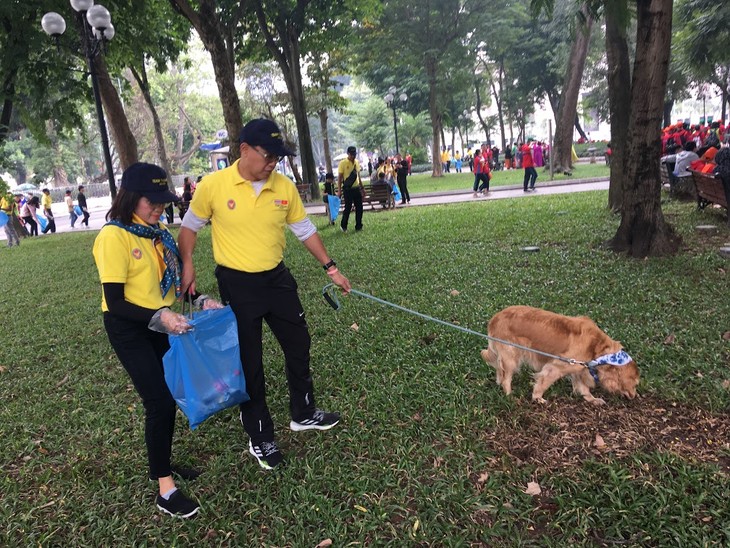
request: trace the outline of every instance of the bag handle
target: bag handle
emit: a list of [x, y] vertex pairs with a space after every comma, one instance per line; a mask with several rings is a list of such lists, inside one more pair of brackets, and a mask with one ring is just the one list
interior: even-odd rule
[[[186, 316], [186, 318], [191, 319], [193, 318], [193, 306], [192, 295], [187, 291], [184, 298], [182, 301], [182, 315]], [[186, 303], [187, 305], [187, 314], [186, 311]]]

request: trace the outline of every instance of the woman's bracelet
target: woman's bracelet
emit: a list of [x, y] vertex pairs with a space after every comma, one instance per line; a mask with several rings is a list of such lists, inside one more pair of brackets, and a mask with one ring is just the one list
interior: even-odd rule
[[339, 273], [339, 271], [336, 267], [332, 269], [327, 271], [327, 273], [329, 276], [333, 276], [334, 274]]

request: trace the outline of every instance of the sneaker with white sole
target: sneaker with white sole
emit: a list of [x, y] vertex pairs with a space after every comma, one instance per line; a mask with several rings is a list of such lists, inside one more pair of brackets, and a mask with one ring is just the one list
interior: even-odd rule
[[292, 420], [290, 423], [290, 428], [292, 431], [319, 430], [328, 430], [337, 424], [340, 419], [339, 413], [327, 412], [317, 409], [310, 418], [308, 418], [297, 421]]
[[185, 518], [189, 518], [193, 516], [198, 512], [200, 507], [198, 503], [188, 497], [181, 490], [176, 490], [167, 500], [160, 495], [157, 496], [156, 502], [158, 509], [165, 513], [174, 517]]
[[249, 453], [256, 458], [262, 469], [271, 470], [284, 463], [284, 458], [275, 441], [262, 442], [258, 445], [253, 445], [252, 441], [249, 441]]

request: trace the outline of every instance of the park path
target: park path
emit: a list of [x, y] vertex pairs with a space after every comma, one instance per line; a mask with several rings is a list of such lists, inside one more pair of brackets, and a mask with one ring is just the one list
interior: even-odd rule
[[[521, 185], [514, 185], [494, 187], [487, 197], [474, 198], [471, 190], [459, 190], [440, 192], [412, 194], [410, 205], [401, 207], [412, 207], [475, 201], [483, 202], [497, 199], [512, 198], [537, 199], [545, 195], [608, 189], [609, 181], [603, 178], [594, 179], [544, 182], [538, 181], [536, 192], [524, 193]], [[92, 230], [99, 230], [105, 223], [105, 216], [110, 206], [111, 201], [109, 196], [97, 198], [88, 198], [89, 211], [91, 215], [88, 229], [82, 227], [78, 219], [75, 228], [71, 229], [67, 210], [64, 203], [54, 203], [52, 209], [56, 218], [57, 233], [64, 232]], [[312, 202], [304, 205], [309, 215], [317, 215], [325, 213], [323, 202]], [[0, 240], [5, 240], [4, 230], [0, 230]], [[40, 237], [51, 237], [50, 233]], [[366, 206], [366, 211], [370, 209]]]

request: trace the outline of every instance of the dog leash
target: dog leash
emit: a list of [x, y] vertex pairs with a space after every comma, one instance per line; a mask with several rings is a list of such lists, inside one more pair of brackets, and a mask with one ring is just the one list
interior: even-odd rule
[[[581, 365], [591, 370], [596, 366], [591, 363], [555, 355], [491, 336], [430, 316], [384, 300], [369, 294], [351, 288], [350, 293], [372, 300], [379, 303], [439, 324], [448, 327], [473, 335], [523, 350], [568, 363]], [[323, 287], [322, 294], [329, 305], [336, 311], [340, 309], [341, 305], [334, 290], [335, 285], [331, 283]]]

